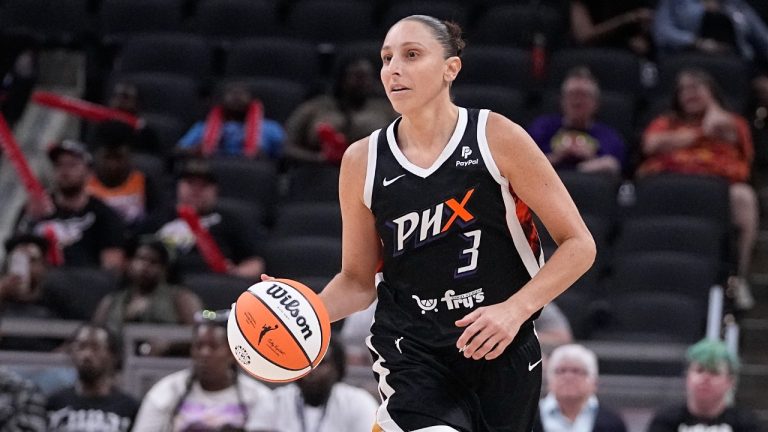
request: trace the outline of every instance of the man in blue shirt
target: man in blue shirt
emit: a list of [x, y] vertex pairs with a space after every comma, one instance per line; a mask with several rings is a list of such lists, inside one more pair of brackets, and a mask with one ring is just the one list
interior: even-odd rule
[[223, 91], [221, 104], [214, 106], [205, 121], [196, 122], [178, 142], [178, 148], [182, 153], [206, 156], [245, 156], [251, 158], [279, 158], [282, 153], [282, 146], [285, 134], [281, 125], [275, 121], [264, 117], [262, 104], [255, 99], [247, 84], [243, 82], [233, 82], [226, 85]]

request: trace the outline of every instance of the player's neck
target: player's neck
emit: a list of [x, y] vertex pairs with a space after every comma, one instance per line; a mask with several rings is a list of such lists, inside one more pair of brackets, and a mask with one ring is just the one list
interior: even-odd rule
[[428, 106], [416, 112], [404, 115], [398, 130], [398, 141], [403, 151], [410, 147], [419, 151], [426, 151], [444, 148], [452, 135], [458, 120], [459, 110], [454, 104], [440, 104], [436, 106]]

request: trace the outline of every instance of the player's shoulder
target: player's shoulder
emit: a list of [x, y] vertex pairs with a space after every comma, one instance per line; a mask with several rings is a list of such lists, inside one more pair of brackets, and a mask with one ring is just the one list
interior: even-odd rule
[[486, 127], [486, 135], [490, 137], [488, 138], [500, 136], [509, 136], [510, 134], [517, 135], [525, 132], [525, 130], [517, 123], [503, 115], [492, 111], [489, 111]]
[[374, 132], [356, 141], [349, 146], [345, 152], [342, 159], [342, 171], [349, 171], [361, 173], [365, 173], [367, 169], [370, 139], [371, 139], [377, 134]]

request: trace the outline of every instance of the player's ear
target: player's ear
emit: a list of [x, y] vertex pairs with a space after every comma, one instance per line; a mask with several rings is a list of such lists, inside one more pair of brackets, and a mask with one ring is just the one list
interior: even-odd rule
[[444, 71], [444, 80], [449, 83], [454, 81], [457, 77], [461, 69], [462, 65], [461, 59], [457, 56], [451, 56], [445, 60], [446, 67]]

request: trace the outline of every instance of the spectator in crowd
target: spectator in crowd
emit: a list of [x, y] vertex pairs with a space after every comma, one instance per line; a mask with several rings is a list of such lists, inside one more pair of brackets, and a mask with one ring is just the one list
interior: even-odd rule
[[566, 75], [561, 88], [561, 114], [550, 114], [541, 116], [534, 120], [530, 126], [528, 132], [546, 155], [556, 170], [577, 170], [583, 172], [595, 172], [620, 173], [625, 159], [625, 146], [620, 134], [612, 127], [595, 120], [599, 104], [600, 94], [599, 84], [589, 70], [584, 67], [576, 67]]
[[768, 27], [748, 4], [743, 0], [660, 0], [657, 6], [653, 29], [655, 42], [661, 53], [666, 54], [689, 50], [714, 54], [731, 52], [749, 61], [761, 59], [768, 60]]
[[135, 136], [134, 130], [129, 126], [120, 122], [103, 122], [96, 126], [90, 143], [94, 150], [94, 162], [93, 173], [87, 185], [87, 192], [100, 199], [118, 214], [127, 228], [129, 238], [144, 232], [151, 219], [149, 214], [156, 214], [159, 206], [153, 179], [133, 167], [131, 149]]
[[[177, 185], [177, 205], [193, 207], [200, 219], [201, 226], [207, 230], [227, 260], [228, 273], [247, 278], [258, 278], [264, 269], [264, 261], [259, 255], [257, 247], [258, 241], [255, 227], [246, 223], [223, 209], [217, 208], [218, 198], [218, 190], [217, 179], [210, 167], [204, 160], [191, 160], [185, 163], [180, 173]], [[180, 218], [175, 218], [161, 227], [158, 234], [162, 241], [174, 251], [182, 275], [191, 272], [206, 272], [210, 270], [197, 246], [197, 240], [186, 221]]]
[[239, 373], [227, 341], [227, 321], [229, 310], [217, 311], [203, 311], [197, 315], [197, 321], [194, 327], [191, 351], [192, 367], [167, 376], [154, 385], [143, 399], [133, 431], [224, 431], [273, 432], [276, 415], [274, 397], [266, 386]]
[[618, 2], [610, 0], [571, 0], [570, 4], [571, 32], [573, 38], [579, 45], [596, 46], [629, 50], [639, 56], [646, 58], [651, 57], [653, 49], [651, 26], [653, 19], [653, 2], [646, 0], [635, 0]]
[[331, 94], [317, 96], [299, 106], [286, 121], [286, 157], [294, 162], [327, 163], [338, 164], [344, 151], [349, 144], [368, 135], [372, 131], [387, 125], [397, 116], [385, 98], [375, 96], [374, 89], [376, 79], [374, 67], [370, 61], [364, 58], [350, 56], [341, 60], [335, 70]]
[[[141, 117], [141, 100], [139, 90], [135, 84], [128, 81], [118, 81], [114, 86], [108, 100], [108, 106], [134, 116]], [[132, 143], [132, 148], [134, 151], [154, 154], [163, 157], [169, 156], [164, 153], [157, 132], [145, 122], [141, 122], [136, 134], [135, 138]]]
[[224, 86], [220, 104], [215, 105], [210, 111], [206, 120], [195, 123], [191, 128], [178, 142], [178, 149], [182, 154], [207, 157], [212, 156], [244, 156], [250, 158], [269, 158], [276, 159], [281, 156], [285, 134], [279, 122], [264, 117], [264, 107], [254, 96], [246, 82], [231, 82]]
[[734, 387], [739, 368], [738, 356], [728, 350], [723, 342], [705, 339], [689, 347], [687, 353], [686, 390], [686, 402], [683, 404], [660, 409], [652, 420], [648, 432], [670, 432], [702, 430], [713, 431], [756, 432], [761, 430], [755, 417], [748, 410], [730, 405], [729, 400]]
[[129, 432], [139, 406], [138, 401], [118, 389], [116, 383], [116, 375], [121, 357], [120, 343], [116, 335], [104, 327], [89, 324], [85, 324], [76, 331], [70, 343], [70, 356], [79, 376], [75, 386], [64, 389], [50, 396], [47, 403], [49, 432], [78, 432], [82, 431]]
[[548, 394], [539, 402], [540, 414], [534, 427], [534, 432], [586, 431], [601, 432], [625, 432], [626, 427], [622, 419], [614, 412], [600, 404], [596, 396], [598, 373], [597, 357], [592, 351], [579, 344], [561, 345], [553, 351], [546, 367]]
[[163, 243], [157, 239], [144, 237], [137, 245], [130, 255], [126, 276], [126, 288], [110, 294], [102, 299], [94, 314], [92, 322], [106, 326], [109, 330], [117, 334], [122, 334], [123, 326], [127, 323], [147, 323], [192, 324], [195, 312], [201, 309], [201, 301], [195, 294], [184, 288], [169, 284], [167, 279], [170, 262], [170, 255]]
[[46, 424], [45, 397], [39, 389], [32, 383], [26, 380], [4, 367], [0, 367], [0, 398], [3, 402], [0, 406], [0, 430], [7, 431], [43, 432], [47, 431]]
[[38, 54], [35, 49], [14, 44], [11, 38], [3, 38], [4, 49], [0, 51], [0, 96], [0, 112], [11, 127], [21, 118], [30, 96], [37, 81], [38, 73]]
[[0, 305], [3, 311], [3, 316], [20, 316], [42, 318], [48, 318], [56, 315], [42, 302], [43, 282], [47, 273], [48, 267], [46, 262], [47, 242], [41, 237], [29, 234], [23, 234], [11, 237], [5, 242], [6, 258], [6, 266], [3, 274], [0, 278]]
[[51, 253], [55, 258], [53, 264], [71, 266], [96, 266], [120, 272], [124, 263], [123, 245], [125, 229], [120, 217], [102, 201], [88, 193], [86, 186], [91, 174], [91, 156], [82, 143], [72, 140], [63, 140], [49, 147], [48, 156], [53, 165], [54, 189], [50, 198], [43, 203], [30, 200], [18, 226], [21, 232], [31, 232], [47, 239], [52, 249]]
[[335, 337], [331, 337], [330, 344], [324, 359], [311, 373], [300, 379], [295, 383], [277, 388], [274, 392], [278, 407], [276, 431], [281, 432], [309, 431], [326, 432], [355, 432], [371, 430], [375, 422], [378, 404], [368, 392], [341, 382], [346, 370], [346, 355], [342, 344]]
[[718, 176], [730, 182], [730, 196], [731, 218], [738, 230], [737, 238], [738, 268], [736, 276], [728, 283], [733, 286], [737, 306], [748, 310], [754, 302], [747, 280], [752, 252], [757, 236], [759, 219], [756, 193], [748, 183], [754, 151], [748, 123], [740, 115], [729, 112], [723, 107], [722, 98], [713, 79], [704, 71], [689, 69], [680, 72], [677, 78], [677, 86], [671, 105], [673, 110], [654, 119], [645, 130], [642, 142], [643, 160], [638, 168], [638, 176], [667, 172]]

